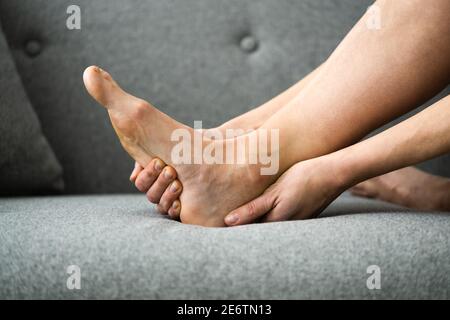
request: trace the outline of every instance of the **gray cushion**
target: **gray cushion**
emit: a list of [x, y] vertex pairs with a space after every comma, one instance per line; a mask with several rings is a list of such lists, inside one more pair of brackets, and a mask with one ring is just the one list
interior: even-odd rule
[[39, 121], [25, 94], [19, 77], [17, 73], [6, 42], [0, 26], [0, 148], [0, 195], [36, 194], [61, 191], [63, 187], [62, 170], [50, 146], [42, 133]]
[[[245, 299], [358, 298], [433, 298], [450, 299], [450, 218], [448, 214], [409, 212], [398, 207], [374, 201], [342, 196], [319, 219], [268, 224], [260, 224], [228, 229], [211, 229], [181, 224], [159, 216], [147, 202], [144, 196], [125, 195], [121, 196], [99, 196], [0, 200], [0, 298], [66, 298], [70, 299], [91, 298], [206, 299], [224, 298]], [[66, 267], [77, 264], [81, 269], [81, 290], [69, 291], [66, 286], [67, 276]], [[366, 287], [367, 269], [371, 265], [378, 265], [381, 270], [381, 290], [370, 290]]]

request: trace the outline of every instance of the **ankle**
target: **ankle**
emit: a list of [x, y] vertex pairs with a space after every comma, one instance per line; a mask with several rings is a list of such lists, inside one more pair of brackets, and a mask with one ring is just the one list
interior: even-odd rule
[[323, 163], [323, 167], [327, 169], [328, 175], [332, 177], [331, 182], [335, 189], [344, 191], [348, 189], [358, 182], [356, 177], [355, 177], [351, 168], [347, 163], [345, 159], [341, 154], [337, 153], [333, 153], [320, 157], [320, 158]]

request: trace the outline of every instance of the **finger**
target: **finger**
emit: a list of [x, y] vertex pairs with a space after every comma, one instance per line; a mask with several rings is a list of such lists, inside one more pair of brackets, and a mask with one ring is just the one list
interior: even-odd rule
[[177, 177], [175, 170], [170, 166], [166, 166], [153, 184], [150, 188], [147, 193], [147, 197], [150, 202], [155, 203], [159, 203], [161, 198], [165, 191], [168, 187]]
[[161, 172], [164, 167], [164, 163], [159, 159], [153, 159], [139, 174], [135, 182], [135, 185], [138, 190], [144, 193], [148, 191], [153, 184], [158, 178]]
[[169, 187], [166, 189], [161, 198], [159, 204], [161, 208], [165, 213], [169, 213], [169, 209], [170, 209], [174, 201], [178, 199], [182, 191], [182, 187], [181, 183], [177, 180], [175, 180], [175, 181], [171, 183]]
[[288, 220], [287, 216], [290, 216], [283, 213], [280, 208], [275, 208], [275, 209], [268, 212], [266, 216], [264, 216], [261, 220], [262, 223], [267, 223], [284, 221]]
[[181, 208], [181, 204], [180, 200], [175, 200], [169, 210], [168, 213], [171, 218], [175, 220], [179, 220], [180, 218]]
[[231, 226], [241, 225], [250, 223], [254, 222], [268, 212], [274, 207], [275, 201], [274, 197], [270, 193], [266, 193], [255, 199], [235, 210], [225, 217], [225, 221], [226, 225]]
[[[278, 222], [282, 221], [286, 221], [290, 219], [294, 214], [295, 212], [291, 209], [285, 205], [281, 202], [280, 201], [280, 205], [276, 206], [265, 215], [261, 220], [262, 223]], [[300, 214], [300, 211], [297, 213]], [[299, 210], [301, 209], [297, 209], [297, 211]]]
[[142, 165], [141, 167], [137, 162], [135, 162], [135, 166], [132, 173], [131, 172], [130, 181], [134, 183], [136, 179], [139, 174], [143, 169]]

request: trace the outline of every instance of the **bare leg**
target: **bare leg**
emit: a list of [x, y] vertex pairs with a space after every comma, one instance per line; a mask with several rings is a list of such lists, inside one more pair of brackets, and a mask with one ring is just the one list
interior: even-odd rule
[[274, 114], [284, 107], [301, 92], [304, 88], [308, 86], [318, 73], [322, 66], [319, 66], [305, 77], [288, 89], [259, 107], [251, 110], [221, 125], [218, 129], [222, 130], [231, 129], [257, 129], [263, 124]]
[[[263, 217], [263, 221], [280, 221], [290, 219], [305, 219], [315, 217], [330, 203], [343, 192], [355, 185], [369, 179], [422, 162], [441, 155], [450, 152], [450, 94], [416, 115], [368, 139], [326, 155], [297, 163], [259, 197], [233, 211], [225, 220], [229, 225], [246, 224]], [[425, 201], [434, 203], [434, 207], [425, 206], [426, 209], [445, 210], [450, 209], [450, 189], [449, 180], [430, 176], [414, 169], [410, 168], [395, 172], [400, 183], [394, 183], [391, 176], [389, 186], [383, 185], [384, 197], [412, 205], [422, 205], [426, 202], [410, 202], [411, 198], [407, 191], [414, 191], [412, 195]], [[408, 174], [414, 182], [405, 178]], [[431, 188], [432, 193], [424, 188]], [[411, 188], [404, 188], [405, 184]]]
[[445, 211], [450, 211], [450, 179], [429, 174], [413, 167], [407, 167], [366, 181], [359, 184], [351, 189], [352, 193], [359, 196], [378, 199], [400, 205], [420, 210]]
[[267, 121], [261, 128], [282, 128], [280, 148], [281, 168], [285, 170], [295, 163], [305, 159], [328, 153], [358, 141], [372, 130], [417, 107], [443, 89], [450, 82], [450, 41], [448, 41], [450, 2], [445, 0], [435, 0], [424, 3], [420, 1], [377, 1], [376, 5], [380, 7], [383, 24], [381, 31], [367, 29], [364, 16], [342, 42], [312, 81], [299, 95]]
[[[432, 0], [424, 7], [422, 1], [377, 1], [382, 13], [384, 24], [382, 30], [374, 31], [366, 28], [363, 17], [336, 50], [311, 83], [286, 106], [268, 120], [258, 131], [265, 129], [280, 129], [280, 148], [270, 152], [280, 154], [280, 171], [276, 175], [262, 177], [258, 165], [227, 166], [223, 165], [204, 165], [174, 166], [184, 186], [181, 217], [184, 222], [214, 226], [224, 226], [223, 217], [235, 208], [259, 195], [287, 169], [297, 162], [331, 152], [359, 140], [373, 129], [410, 110], [437, 93], [448, 83], [450, 71], [450, 45], [445, 37], [450, 25], [447, 14], [450, 8], [450, 2], [443, 0]], [[121, 90], [108, 74], [92, 68], [85, 73], [85, 82], [90, 93], [107, 108], [124, 147], [143, 167], [156, 155], [171, 165], [170, 151], [173, 146], [168, 140], [172, 131], [182, 127], [192, 134], [193, 130], [176, 122], [141, 100], [133, 97]], [[248, 146], [251, 135], [236, 138]], [[203, 144], [219, 143], [223, 145], [224, 141], [214, 142], [204, 139]]]
[[[160, 213], [165, 214], [169, 214], [173, 219], [178, 219], [181, 211], [181, 202], [177, 199], [181, 191], [181, 182], [176, 180], [177, 174], [175, 170], [161, 161], [161, 159], [156, 158], [144, 169], [139, 163], [135, 162], [135, 167], [131, 174], [130, 179], [136, 186], [139, 191], [146, 193], [150, 203], [158, 204], [157, 208]], [[216, 128], [205, 130], [205, 132], [210, 131], [219, 130], [225, 137], [227, 129], [240, 129], [245, 131], [258, 128], [269, 118], [275, 113], [288, 104], [288, 102], [298, 95], [301, 90], [308, 85], [322, 67], [319, 66], [304, 78], [285, 91], [269, 101], [260, 106], [248, 112], [230, 120]], [[167, 178], [163, 175], [160, 176], [162, 169], [156, 169], [159, 167], [166, 167], [163, 172], [169, 171], [171, 178]], [[177, 185], [176, 192], [170, 192], [169, 186]]]

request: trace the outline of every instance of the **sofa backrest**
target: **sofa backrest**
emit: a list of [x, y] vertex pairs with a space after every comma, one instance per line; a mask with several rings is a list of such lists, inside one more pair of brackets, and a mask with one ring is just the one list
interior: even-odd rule
[[[203, 120], [205, 126], [215, 126], [266, 101], [299, 80], [328, 57], [334, 48], [371, 3], [367, 0], [225, 0], [96, 0], [58, 1], [38, 0], [0, 1], [0, 20], [26, 91], [40, 119], [43, 129], [63, 167], [67, 193], [102, 193], [135, 191], [127, 179], [134, 164], [121, 147], [111, 127], [106, 112], [87, 95], [82, 83], [82, 72], [87, 65], [96, 64], [108, 70], [124, 88], [136, 95], [149, 100], [163, 111], [180, 121], [192, 126], [194, 120]], [[72, 3], [81, 7], [81, 30], [70, 30], [66, 27], [67, 9]]]

